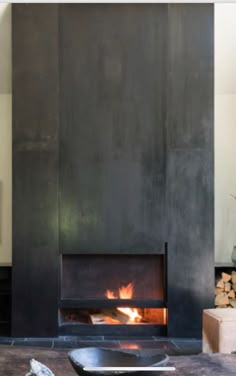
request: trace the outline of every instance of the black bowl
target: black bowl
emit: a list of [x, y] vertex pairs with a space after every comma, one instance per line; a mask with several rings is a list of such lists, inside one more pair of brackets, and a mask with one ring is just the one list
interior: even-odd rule
[[137, 355], [120, 350], [115, 349], [101, 348], [87, 347], [89, 348], [82, 348], [73, 350], [68, 353], [68, 356], [71, 363], [78, 375], [82, 375], [87, 376], [92, 374], [95, 375], [124, 374], [137, 371], [106, 371], [100, 372], [84, 370], [84, 367], [150, 367], [165, 366], [169, 360], [168, 356], [164, 354], [157, 354], [153, 356], [143, 356]]

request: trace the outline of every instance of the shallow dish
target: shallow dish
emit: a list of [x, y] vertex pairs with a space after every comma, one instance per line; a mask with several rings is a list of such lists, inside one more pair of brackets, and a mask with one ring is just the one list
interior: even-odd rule
[[[101, 348], [87, 347], [89, 348], [84, 348], [72, 350], [68, 354], [69, 359], [73, 367], [78, 375], [87, 374], [99, 375], [106, 374], [104, 375], [121, 374], [127, 374], [131, 372], [136, 372], [140, 371], [139, 369], [135, 370], [134, 367], [145, 367], [144, 371], [146, 367], [164, 367], [169, 360], [168, 356], [164, 354], [157, 354], [153, 356], [143, 356], [125, 352], [125, 351], [113, 349]], [[97, 367], [123, 367], [130, 368], [130, 370], [106, 370], [102, 371], [90, 370], [85, 370], [83, 369], [88, 367], [92, 368]]]

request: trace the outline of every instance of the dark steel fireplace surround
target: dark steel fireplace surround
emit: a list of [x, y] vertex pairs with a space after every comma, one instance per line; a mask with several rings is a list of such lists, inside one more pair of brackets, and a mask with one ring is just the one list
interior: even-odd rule
[[[168, 318], [167, 309], [167, 246], [162, 253], [155, 254], [121, 255], [117, 254], [62, 255], [61, 258], [61, 283], [59, 307], [59, 332], [61, 335], [70, 334], [74, 335], [78, 333], [88, 335], [94, 334], [101, 335], [128, 335], [136, 334], [166, 335], [167, 331], [167, 322]], [[114, 319], [113, 314], [116, 315], [116, 307], [125, 307], [136, 308], [141, 317], [137, 320], [133, 322], [128, 321], [124, 323], [118, 319]], [[133, 295], [129, 297], [125, 296], [119, 296], [119, 288], [127, 286], [132, 283], [133, 285]], [[112, 299], [107, 299], [105, 292], [108, 290], [112, 291], [114, 295]], [[108, 322], [99, 321], [103, 311]], [[91, 315], [99, 318], [98, 322], [91, 321]]]
[[[214, 122], [214, 8], [212, 4], [14, 4], [12, 17], [13, 63], [13, 256], [12, 279], [12, 336], [17, 337], [53, 337], [59, 334], [136, 334], [162, 334], [168, 330], [168, 336], [198, 338], [202, 332], [202, 310], [214, 306]], [[125, 306], [137, 308], [144, 320], [133, 324], [91, 324], [88, 318], [104, 310]], [[134, 293], [132, 299], [118, 299], [118, 289], [134, 282]], [[113, 291], [117, 299], [109, 299], [104, 295], [107, 289]], [[165, 251], [168, 242], [168, 259]]]

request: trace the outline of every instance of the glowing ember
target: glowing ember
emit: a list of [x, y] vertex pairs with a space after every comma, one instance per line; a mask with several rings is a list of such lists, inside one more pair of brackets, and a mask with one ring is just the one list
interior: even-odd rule
[[[118, 296], [115, 295], [113, 291], [109, 290], [106, 290], [106, 297], [109, 299], [131, 299], [133, 296], [134, 288], [134, 284], [135, 283], [131, 282], [126, 286], [121, 286], [118, 291]], [[137, 308], [125, 307], [117, 307], [118, 310], [124, 313], [129, 317], [129, 321], [132, 322], [140, 321], [143, 317], [139, 315]]]

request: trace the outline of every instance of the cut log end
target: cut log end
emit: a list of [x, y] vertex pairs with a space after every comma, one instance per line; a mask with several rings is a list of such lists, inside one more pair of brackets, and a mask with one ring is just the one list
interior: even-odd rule
[[229, 282], [231, 279], [231, 274], [230, 274], [223, 272], [222, 273], [222, 278], [224, 282]]
[[215, 299], [215, 305], [217, 306], [228, 305], [229, 303], [229, 299], [227, 294], [223, 292], [222, 293], [216, 296]]

